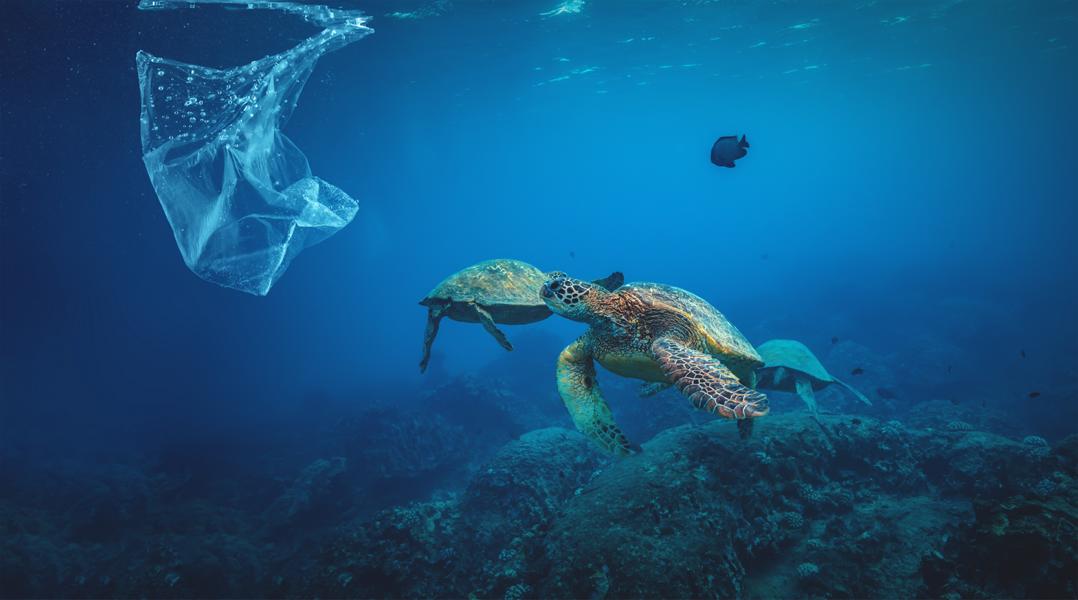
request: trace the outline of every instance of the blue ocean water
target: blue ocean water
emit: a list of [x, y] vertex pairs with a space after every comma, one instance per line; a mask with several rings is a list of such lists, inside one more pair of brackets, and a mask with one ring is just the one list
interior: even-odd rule
[[[141, 12], [133, 1], [26, 1], [5, 3], [0, 61], [0, 511], [3, 530], [0, 593], [5, 596], [386, 596], [390, 597], [893, 596], [1074, 597], [1078, 409], [1078, 4], [1072, 1], [780, 2], [568, 0], [354, 2], [336, 6], [363, 11], [375, 33], [320, 58], [285, 129], [319, 176], [359, 201], [354, 222], [299, 255], [265, 298], [199, 280], [185, 265], [142, 161], [136, 51], [215, 68], [233, 67], [295, 46], [318, 31], [292, 14], [208, 6]], [[443, 321], [428, 373], [417, 370], [427, 310], [417, 304], [442, 278], [479, 261], [504, 256], [590, 280], [620, 270], [628, 281], [656, 281], [688, 289], [714, 304], [754, 344], [785, 337], [805, 342], [829, 370], [869, 396], [870, 408], [833, 389], [818, 393], [822, 416], [815, 422], [795, 395], [776, 392], [749, 441], [739, 441], [731, 423], [696, 411], [674, 390], [641, 400], [633, 382], [600, 369], [598, 378], [623, 429], [645, 452], [613, 461], [576, 434], [554, 386], [554, 360], [586, 327], [555, 316], [535, 324], [502, 326], [516, 350], [507, 354], [479, 325]], [[750, 499], [745, 475], [770, 488], [768, 513], [742, 513], [745, 529], [699, 522]], [[678, 571], [719, 560], [690, 541], [710, 527], [733, 536], [719, 566], [699, 580]], [[752, 147], [733, 170], [711, 165], [707, 155], [716, 137], [745, 134]], [[1040, 558], [1018, 574], [990, 566], [1005, 558], [1002, 547]], [[902, 535], [872, 538], [878, 557], [855, 545], [872, 527]], [[1017, 524], [1021, 513], [1025, 536], [1017, 547], [998, 517]], [[654, 523], [622, 509], [656, 502]], [[666, 552], [694, 556], [675, 568]], [[937, 515], [912, 524], [895, 514]]]

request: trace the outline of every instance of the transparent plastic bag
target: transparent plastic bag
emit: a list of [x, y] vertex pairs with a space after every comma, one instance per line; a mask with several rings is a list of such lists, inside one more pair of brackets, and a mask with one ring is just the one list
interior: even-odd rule
[[281, 131], [320, 56], [370, 34], [361, 13], [286, 2], [229, 2], [225, 0], [141, 0], [140, 10], [186, 8], [196, 4], [232, 4], [243, 8], [279, 10], [295, 14], [323, 28], [321, 32], [285, 52], [229, 69], [216, 69], [160, 58], [140, 50], [136, 57], [141, 96], [141, 135], [144, 164], [169, 222], [185, 263], [199, 277], [222, 286], [265, 296], [298, 253], [348, 225], [359, 207], [356, 201], [336, 187], [312, 174], [305, 156]]

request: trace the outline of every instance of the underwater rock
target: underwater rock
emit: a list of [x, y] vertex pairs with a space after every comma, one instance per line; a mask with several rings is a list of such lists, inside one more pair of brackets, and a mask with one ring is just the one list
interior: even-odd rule
[[1009, 437], [1020, 437], [1025, 425], [1011, 415], [990, 406], [982, 406], [982, 402], [972, 401], [956, 404], [948, 400], [932, 399], [927, 401], [913, 403], [906, 418], [909, 425], [914, 428], [921, 429], [940, 428], [942, 424], [949, 429], [949, 423], [964, 423], [974, 430], [986, 431]]
[[1034, 435], [1025, 436], [1022, 441], [1025, 445], [1033, 447], [1047, 447], [1048, 445], [1047, 441], [1043, 437]]
[[[470, 577], [471, 589], [461, 590], [477, 597], [504, 597], [520, 591], [521, 585], [534, 583], [534, 571], [543, 561], [545, 541], [543, 535], [552, 525], [565, 502], [579, 492], [600, 467], [612, 460], [601, 452], [580, 432], [559, 428], [549, 428], [530, 432], [508, 444], [478, 472], [469, 485], [462, 499], [462, 530], [470, 543], [469, 552], [479, 565], [479, 571]], [[534, 597], [538, 594], [533, 590], [526, 595]]]
[[358, 208], [356, 201], [331, 184], [313, 175], [304, 154], [281, 131], [297, 102], [306, 81], [321, 55], [356, 41], [371, 32], [360, 13], [286, 2], [243, 2], [227, 0], [141, 0], [139, 9], [175, 9], [200, 4], [223, 4], [255, 9], [273, 9], [295, 14], [324, 30], [288, 51], [230, 69], [215, 69], [157, 57], [141, 50], [136, 57], [142, 107], [140, 120], [143, 160], [186, 265], [201, 278], [222, 286], [258, 295], [266, 295], [297, 254], [307, 247], [323, 240], [350, 223]]
[[946, 429], [953, 432], [960, 432], [971, 431], [974, 429], [972, 425], [963, 421], [956, 420], [947, 422]]
[[462, 506], [468, 516], [469, 526], [474, 529], [479, 540], [504, 542], [507, 536], [531, 527], [548, 525], [562, 504], [587, 482], [596, 468], [611, 460], [586, 443], [586, 438], [578, 432], [560, 428], [549, 428], [530, 432], [508, 444], [474, 476], [465, 493]]
[[[821, 415], [818, 423], [798, 412], [761, 419], [756, 434], [746, 443], [726, 420], [668, 430], [644, 445], [644, 453], [613, 462], [600, 454], [578, 433], [561, 429], [536, 430], [508, 444], [473, 476], [464, 494], [386, 511], [372, 521], [362, 521], [329, 544], [303, 594], [323, 596], [462, 597], [538, 596], [542, 597], [865, 596], [909, 597], [929, 584], [923, 573], [923, 558], [938, 555], [964, 522], [974, 519], [968, 502], [956, 493], [989, 500], [1022, 488], [1034, 490], [1046, 477], [1056, 483], [1051, 492], [1058, 495], [1067, 483], [1054, 474], [1062, 462], [1057, 457], [1033, 455], [1024, 444], [985, 432], [952, 433], [908, 428], [901, 423]], [[802, 563], [813, 563], [820, 571], [804, 578], [796, 572]]]
[[348, 420], [339, 426], [339, 434], [344, 438], [343, 451], [355, 470], [354, 476], [384, 482], [388, 480], [412, 480], [431, 476], [436, 472], [458, 466], [468, 459], [470, 443], [461, 427], [448, 422], [441, 414], [422, 411], [408, 411], [386, 408], [367, 410], [357, 418]]
[[[908, 597], [918, 595], [922, 557], [936, 552], [970, 515], [967, 501], [935, 495], [934, 485], [988, 499], [1050, 477], [1058, 464], [1053, 458], [1033, 456], [1020, 443], [988, 433], [971, 432], [958, 436], [865, 419], [854, 427], [848, 418], [821, 415], [819, 425], [797, 413], [762, 418], [752, 439], [740, 442], [733, 427], [721, 422], [669, 430], [644, 445], [644, 453], [612, 464], [566, 502], [545, 541], [546, 555], [541, 564], [549, 568], [538, 595], [586, 597], [601, 592], [613, 597], [800, 596]], [[795, 572], [804, 561], [818, 565], [820, 572], [807, 579]], [[825, 431], [833, 446], [825, 447]]]
[[503, 597], [514, 594], [535, 595], [524, 590], [537, 556], [541, 555], [542, 532], [549, 528], [559, 506], [590, 478], [595, 468], [607, 460], [579, 432], [555, 428], [531, 432], [506, 445], [473, 479], [462, 497], [455, 495], [386, 510], [372, 520], [356, 523], [326, 546], [316, 574], [307, 583], [303, 596], [420, 597]]
[[[800, 411], [761, 418], [751, 439], [741, 441], [733, 423], [723, 420], [666, 430], [644, 445], [644, 452], [623, 460], [609, 460], [578, 432], [556, 428], [534, 431], [506, 444], [469, 477], [458, 466], [474, 459], [470, 445], [450, 446], [448, 469], [421, 470], [407, 481], [409, 498], [430, 498], [377, 512], [355, 501], [373, 489], [382, 500], [395, 479], [357, 477], [371, 457], [296, 461], [291, 449], [259, 459], [277, 465], [284, 456], [296, 474], [285, 487], [274, 475], [279, 466], [260, 473], [234, 471], [196, 496], [174, 493], [170, 478], [137, 468], [58, 471], [46, 477], [20, 468], [18, 497], [0, 495], [0, 596], [99, 597], [545, 597], [961, 597], [1073, 596], [1075, 499], [1076, 436], [1047, 447], [980, 431], [949, 432], [943, 419], [929, 429], [863, 416], [821, 414], [816, 421]], [[380, 429], [422, 413], [397, 410], [367, 424]], [[464, 491], [435, 491], [423, 484], [439, 479]], [[426, 424], [443, 431], [449, 424], [436, 418]], [[348, 433], [369, 442], [361, 429]]]
[[269, 507], [266, 514], [267, 520], [272, 524], [283, 524], [291, 522], [296, 518], [319, 508], [330, 498], [336, 479], [347, 469], [347, 459], [340, 457], [335, 457], [330, 459], [318, 459], [305, 468], [290, 487]]
[[[506, 443], [527, 431], [550, 426], [550, 419], [543, 418], [541, 409], [528, 399], [533, 388], [513, 388], [501, 377], [494, 375], [479, 377], [468, 373], [423, 393], [420, 403], [422, 410], [437, 413], [454, 425], [463, 428], [473, 438], [493, 438], [494, 444], [490, 451], [483, 454], [481, 460], [485, 461]], [[561, 410], [558, 400], [552, 400], [553, 409]], [[552, 411], [560, 417], [562, 412]]]
[[923, 570], [926, 587], [919, 595], [977, 597], [1073, 598], [1078, 592], [1078, 486], [1068, 477], [1057, 493], [1042, 498], [1017, 496], [1003, 500], [979, 500], [974, 502], [975, 521], [952, 539], [942, 554], [926, 559]]
[[411, 598], [463, 597], [462, 593], [452, 593], [460, 585], [455, 583], [461, 569], [460, 563], [469, 557], [458, 538], [459, 502], [455, 495], [443, 498], [387, 509], [371, 520], [352, 525], [325, 546], [318, 560], [318, 566], [303, 584], [302, 597], [356, 597]]
[[818, 575], [820, 571], [819, 567], [815, 564], [810, 562], [806, 562], [800, 564], [797, 568], [798, 577], [805, 579]]

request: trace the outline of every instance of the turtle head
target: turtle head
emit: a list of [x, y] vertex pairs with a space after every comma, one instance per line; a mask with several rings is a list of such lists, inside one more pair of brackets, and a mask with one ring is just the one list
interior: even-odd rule
[[543, 300], [552, 311], [571, 320], [586, 322], [591, 321], [596, 315], [594, 309], [594, 303], [610, 292], [598, 285], [570, 277], [560, 272], [552, 272], [543, 286], [540, 293]]

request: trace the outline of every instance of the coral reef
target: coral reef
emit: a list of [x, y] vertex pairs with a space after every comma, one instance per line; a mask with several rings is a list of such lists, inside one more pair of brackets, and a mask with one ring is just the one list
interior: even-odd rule
[[[382, 596], [442, 596], [513, 597], [532, 594], [545, 597], [915, 596], [942, 589], [930, 565], [949, 555], [969, 523], [985, 519], [962, 494], [997, 505], [1008, 492], [1049, 478], [1061, 488], [1073, 489], [1072, 476], [1059, 472], [1059, 457], [1029, 454], [1021, 443], [983, 432], [970, 432], [959, 438], [904, 427], [900, 423], [824, 416], [819, 425], [795, 412], [761, 422], [754, 437], [743, 443], [728, 422], [673, 428], [646, 444], [644, 453], [619, 462], [604, 462], [576, 433], [554, 429], [531, 433], [506, 447], [471, 483], [465, 492], [422, 519], [414, 514], [433, 510], [423, 502], [360, 525], [324, 559], [323, 575], [308, 582], [305, 595], [340, 595], [339, 581], [348, 580], [348, 594]], [[1078, 510], [1057, 493], [1051, 520], [1066, 529]], [[1056, 563], [1066, 567], [1076, 554], [1063, 547]], [[973, 566], [965, 585], [974, 587], [981, 571]], [[1045, 574], [1064, 582], [1058, 569]]]
[[963, 414], [958, 406], [932, 403], [940, 418], [921, 426], [896, 418], [821, 414], [817, 420], [797, 409], [758, 420], [753, 436], [743, 441], [730, 421], [714, 420], [667, 429], [645, 443], [643, 453], [613, 461], [577, 432], [550, 426], [505, 442], [505, 429], [525, 429], [511, 414], [520, 394], [465, 378], [449, 382], [409, 409], [369, 408], [329, 429], [317, 446], [262, 461], [262, 468], [209, 472], [205, 462], [185, 463], [179, 458], [105, 465], [93, 470], [64, 463], [3, 473], [8, 496], [0, 498], [0, 596], [268, 597], [809, 597], [1074, 597], [1077, 571], [1078, 435], [1049, 443], [1035, 436], [1009, 438], [982, 429], [946, 426]]

